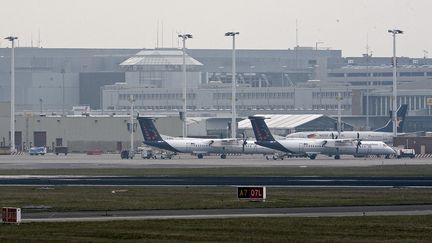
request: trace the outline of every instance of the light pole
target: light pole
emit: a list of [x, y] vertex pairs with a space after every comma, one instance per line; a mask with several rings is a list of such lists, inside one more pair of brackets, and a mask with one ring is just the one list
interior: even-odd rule
[[44, 114], [43, 113], [43, 99], [41, 98], [39, 99], [40, 107], [40, 115]]
[[232, 97], [231, 101], [232, 111], [231, 132], [231, 138], [236, 138], [236, 88], [236, 76], [235, 47], [235, 36], [240, 34], [238, 33], [240, 32], [227, 32], [226, 31], [225, 36], [231, 36], [233, 41], [232, 44]]
[[369, 122], [369, 84], [370, 80], [369, 63], [369, 58], [370, 58], [368, 46], [367, 45], [366, 52], [366, 60], [367, 66], [366, 71], [367, 75], [366, 86], [366, 130], [368, 130], [370, 129]]
[[342, 97], [341, 92], [339, 92], [337, 97], [336, 98], [336, 99], [338, 103], [338, 114], [337, 127], [338, 137], [340, 140], [341, 136], [341, 102], [343, 98]]
[[10, 122], [11, 134], [11, 143], [10, 152], [12, 153], [16, 152], [15, 141], [15, 74], [14, 53], [14, 41], [19, 38], [14, 36], [10, 36], [5, 38], [7, 40], [11, 41], [11, 47], [12, 45], [11, 52], [11, 118]]
[[285, 69], [288, 67], [285, 65], [283, 65], [282, 68], [281, 83], [282, 87], [283, 87], [287, 86], [285, 84], [285, 77], [284, 79], [285, 73]]
[[182, 39], [183, 49], [182, 47], [183, 63], [183, 108], [182, 123], [183, 123], [182, 130], [182, 134], [184, 138], [187, 137], [187, 122], [186, 124], [187, 116], [187, 99], [186, 84], [187, 86], [186, 77], [186, 61], [185, 57], [186, 41], [187, 39], [192, 38], [192, 35], [190, 34], [179, 34], [178, 37]]
[[65, 68], [63, 68], [61, 69], [62, 79], [62, 116], [65, 116]]
[[130, 113], [130, 127], [129, 125], [130, 131], [130, 145], [129, 158], [131, 158], [132, 159], [134, 155], [134, 137], [133, 139], [134, 125], [133, 117], [134, 109], [134, 105], [135, 99], [133, 95], [130, 95], [128, 99], [128, 100], [130, 103], [131, 108]]
[[397, 111], [396, 113], [397, 107], [397, 71], [396, 50], [396, 35], [399, 34], [403, 34], [403, 30], [394, 29], [392, 30], [388, 30], [388, 32], [392, 34], [393, 40], [393, 100], [392, 111], [393, 131], [393, 136], [396, 137], [397, 135]]

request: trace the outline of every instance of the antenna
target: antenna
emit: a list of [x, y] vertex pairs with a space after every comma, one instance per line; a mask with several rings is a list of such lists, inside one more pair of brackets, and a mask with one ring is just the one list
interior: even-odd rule
[[298, 21], [296, 18], [296, 47], [299, 47], [298, 40]]
[[367, 32], [366, 41], [366, 54], [369, 55], [369, 45], [368, 34]]
[[161, 24], [161, 48], [165, 47], [164, 46], [164, 23], [162, 19]]
[[171, 43], [171, 48], [174, 48], [174, 30], [170, 31], [172, 32], [171, 35], [171, 40], [172, 38]]
[[[177, 38], [177, 48], [180, 48], [180, 38]], [[177, 31], [177, 34], [180, 34], [182, 32]]]
[[157, 31], [156, 46], [156, 50], [158, 48], [159, 44], [159, 18], [157, 21]]
[[38, 29], [38, 47], [41, 48], [41, 40], [40, 29]]

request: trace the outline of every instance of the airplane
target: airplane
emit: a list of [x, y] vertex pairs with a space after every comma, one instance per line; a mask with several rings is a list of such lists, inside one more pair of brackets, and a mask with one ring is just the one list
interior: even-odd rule
[[[347, 131], [341, 132], [339, 138], [344, 139], [360, 139], [366, 141], [382, 141], [386, 143], [393, 143], [393, 123], [391, 117], [384, 127], [379, 128], [373, 131]], [[338, 133], [333, 131], [311, 131], [309, 132], [298, 132], [287, 135], [286, 138], [311, 138], [324, 139], [337, 138]], [[403, 127], [406, 114], [407, 110], [407, 104], [402, 104], [397, 111], [397, 131], [400, 135], [403, 131]]]
[[142, 117], [138, 116], [137, 119], [140, 125], [144, 140], [144, 144], [153, 147], [177, 153], [187, 153], [196, 155], [198, 159], [202, 159], [204, 155], [215, 154], [220, 154], [221, 159], [226, 159], [227, 154], [260, 154], [267, 155], [271, 154], [275, 157], [280, 159], [279, 151], [255, 144], [255, 141], [244, 139], [235, 139], [231, 138], [223, 139], [212, 139], [192, 138], [170, 137], [164, 136], [164, 138], [160, 135], [153, 121], [154, 119], [150, 117]]
[[287, 139], [275, 140], [263, 118], [265, 117], [255, 116], [250, 116], [249, 118], [251, 122], [255, 136], [257, 144], [269, 148], [292, 154], [303, 154], [311, 159], [315, 159], [318, 154], [332, 156], [336, 159], [340, 159], [340, 155], [344, 155], [344, 154], [356, 156], [356, 157], [370, 155], [383, 155], [387, 158], [391, 155], [395, 154], [394, 150], [382, 141], [361, 141], [361, 139], [307, 139], [309, 138], [301, 139]]

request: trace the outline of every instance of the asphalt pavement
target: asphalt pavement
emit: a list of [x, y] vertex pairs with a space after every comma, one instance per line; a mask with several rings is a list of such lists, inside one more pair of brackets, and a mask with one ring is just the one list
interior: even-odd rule
[[279, 167], [306, 166], [333, 166], [338, 167], [355, 166], [398, 165], [432, 164], [432, 158], [418, 158], [412, 159], [406, 158], [400, 159], [370, 158], [353, 158], [353, 156], [342, 156], [340, 160], [336, 160], [326, 156], [319, 156], [314, 161], [307, 158], [292, 158], [281, 160], [267, 160], [263, 155], [228, 155], [227, 159], [222, 159], [217, 156], [207, 156], [203, 159], [199, 159], [194, 156], [182, 154], [176, 156], [172, 159], [143, 159], [138, 156], [131, 160], [127, 159], [122, 160], [119, 154], [107, 154], [97, 155], [75, 154], [71, 153], [66, 156], [62, 155], [47, 154], [42, 156], [31, 156], [27, 154], [21, 155], [6, 155], [0, 156], [0, 170], [11, 169], [74, 169], [97, 168], [204, 168], [227, 167], [271, 167], [275, 166]]
[[83, 221], [102, 221], [125, 220], [183, 219], [205, 219], [232, 218], [259, 217], [321, 217], [376, 216], [413, 215], [432, 215], [432, 205], [400, 205], [398, 206], [368, 206], [346, 207], [318, 207], [296, 208], [260, 208], [238, 209], [210, 209], [188, 210], [154, 210], [132, 211], [105, 211], [83, 212], [55, 212], [27, 213], [23, 212], [22, 223], [35, 222], [60, 222]]

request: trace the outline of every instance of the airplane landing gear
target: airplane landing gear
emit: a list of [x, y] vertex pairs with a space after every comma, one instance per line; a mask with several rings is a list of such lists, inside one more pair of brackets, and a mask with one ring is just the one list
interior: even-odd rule
[[316, 154], [313, 154], [308, 156], [309, 158], [309, 159], [313, 160], [316, 159], [317, 155]]
[[334, 159], [339, 160], [340, 159], [340, 155], [336, 155], [335, 154]]
[[226, 159], [226, 154], [221, 154], [220, 157], [222, 159]]
[[203, 159], [203, 154], [198, 154], [197, 157], [199, 159]]

